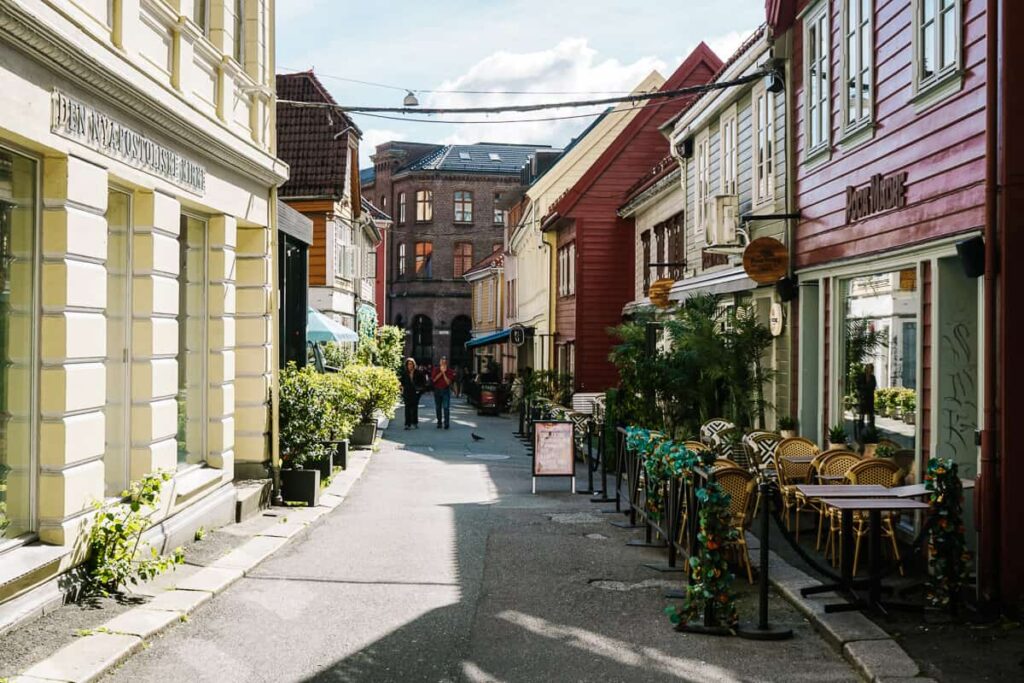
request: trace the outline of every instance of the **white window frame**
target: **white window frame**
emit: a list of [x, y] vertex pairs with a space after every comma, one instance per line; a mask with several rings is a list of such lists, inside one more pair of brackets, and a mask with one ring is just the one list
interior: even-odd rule
[[753, 87], [751, 104], [752, 138], [752, 198], [755, 206], [773, 201], [775, 197], [776, 154], [774, 93], [768, 92], [763, 83]]
[[406, 243], [403, 242], [398, 244], [398, 275], [403, 277], [406, 273], [407, 264], [406, 261], [407, 257], [406, 248]]
[[431, 222], [433, 218], [432, 190], [427, 189], [417, 190], [415, 196], [416, 206], [415, 223], [424, 223]]
[[453, 219], [455, 223], [472, 223], [473, 220], [474, 200], [473, 192], [466, 190], [458, 190], [454, 192], [453, 201]]
[[[942, 9], [943, 0], [911, 0], [912, 20], [912, 44], [913, 48], [912, 71], [915, 100], [919, 101], [930, 96], [935, 99], [924, 104], [930, 104], [944, 96], [960, 90], [963, 82], [963, 21], [962, 0], [949, 0], [950, 4]], [[936, 9], [936, 17], [934, 21], [935, 32], [933, 63], [936, 67], [934, 73], [926, 77], [922, 76], [923, 63], [922, 52], [924, 48], [922, 34], [926, 27], [923, 24], [923, 12], [928, 2], [934, 2]], [[942, 31], [943, 20], [947, 12], [953, 13], [952, 25], [954, 33], [952, 40], [954, 44], [953, 61], [945, 66], [940, 65], [944, 46], [947, 42]]]
[[495, 225], [504, 225], [506, 212], [497, 206], [501, 199], [501, 193], [494, 193], [493, 221]]
[[[830, 3], [826, 0], [821, 1], [805, 14], [803, 20], [804, 42], [804, 105], [806, 161], [827, 153], [831, 142], [831, 128], [832, 124], [831, 109], [831, 57], [832, 51], [830, 17], [829, 15]], [[821, 85], [816, 92], [812, 92], [812, 62], [826, 73]], [[820, 139], [816, 139], [813, 135], [815, 117], [819, 117], [820, 129]], [[812, 45], [816, 43], [824, 49], [812, 60]], [[820, 35], [825, 37], [823, 42], [819, 41]]]
[[[709, 210], [709, 203], [711, 196], [710, 145], [710, 136], [706, 129], [697, 135], [694, 146], [694, 156], [696, 169], [695, 202], [698, 229], [706, 233]], [[652, 230], [651, 235], [651, 257], [655, 258], [654, 252], [655, 246], [655, 237]]]
[[[202, 31], [204, 35], [209, 35], [211, 0], [194, 0], [193, 5], [192, 20]], [[202, 21], [199, 21], [197, 9], [202, 7]], [[109, 0], [109, 5], [113, 8], [114, 2], [113, 0]], [[111, 16], [113, 16], [113, 9], [111, 10]]]
[[[874, 72], [874, 0], [843, 0], [841, 11], [842, 39], [841, 62], [842, 85], [840, 92], [842, 119], [842, 128], [845, 136], [858, 132], [872, 123], [876, 88]], [[853, 76], [854, 87], [859, 93], [867, 82], [868, 98], [859, 98], [856, 104], [861, 110], [851, 117], [850, 80], [850, 64], [856, 64], [856, 72]], [[856, 26], [851, 21], [851, 11], [856, 15]], [[855, 42], [854, 51], [850, 51], [851, 37]], [[867, 17], [863, 15], [865, 1], [867, 5]]]
[[736, 105], [733, 104], [720, 114], [719, 125], [720, 187], [722, 194], [738, 195], [738, 123]]
[[403, 226], [406, 222], [406, 192], [400, 192], [398, 196], [398, 223]]
[[574, 241], [568, 246], [568, 260], [569, 278], [568, 287], [570, 295], [575, 295], [576, 290], [575, 286], [576, 282], [576, 246]]

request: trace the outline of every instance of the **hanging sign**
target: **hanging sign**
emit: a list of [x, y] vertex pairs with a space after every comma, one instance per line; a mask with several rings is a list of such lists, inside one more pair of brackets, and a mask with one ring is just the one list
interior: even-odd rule
[[744, 270], [749, 277], [759, 284], [774, 284], [788, 272], [788, 249], [784, 244], [775, 238], [767, 237], [761, 237], [750, 242], [743, 251], [743, 264]]
[[782, 334], [784, 326], [784, 313], [782, 304], [776, 302], [771, 305], [769, 319], [769, 325], [772, 336], [778, 337]]
[[519, 324], [515, 324], [510, 327], [510, 340], [513, 345], [517, 347], [520, 347], [524, 345], [526, 340], [526, 328]]
[[533, 475], [533, 493], [536, 493], [536, 477], [572, 477], [572, 491], [575, 492], [575, 465], [573, 432], [574, 426], [571, 421], [562, 421], [553, 420], [534, 422]]
[[669, 294], [675, 281], [669, 278], [664, 278], [656, 281], [649, 286], [648, 295], [652, 304], [661, 308], [667, 308], [670, 304]]

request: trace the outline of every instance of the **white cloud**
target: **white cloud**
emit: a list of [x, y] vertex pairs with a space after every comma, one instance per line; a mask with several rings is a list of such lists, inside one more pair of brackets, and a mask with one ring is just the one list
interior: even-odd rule
[[[609, 95], [631, 91], [654, 70], [666, 74], [666, 64], [656, 57], [642, 57], [625, 64], [613, 58], [601, 58], [585, 38], [565, 38], [552, 48], [538, 51], [518, 53], [502, 50], [483, 58], [458, 77], [443, 82], [436, 90], [481, 91], [485, 94], [433, 93], [421, 98], [425, 107], [459, 107], [490, 106], [600, 98], [604, 92]], [[487, 115], [449, 115], [441, 120], [488, 120], [485, 124], [454, 124], [454, 130], [442, 141], [446, 143], [468, 143], [482, 141], [516, 142], [563, 145], [593, 119], [521, 122], [525, 120], [581, 114], [589, 110], [558, 108], [536, 112]], [[517, 95], [497, 94], [493, 91], [518, 91], [535, 94]], [[601, 106], [588, 111], [600, 111]]]
[[[705, 40], [708, 45], [723, 62], [728, 60], [733, 54], [742, 44], [746, 40], [752, 35], [755, 29], [748, 30], [731, 31], [727, 33], [712, 37]], [[677, 61], [681, 63], [685, 59], [685, 55], [677, 57]], [[694, 43], [690, 49], [696, 46]]]
[[276, 12], [275, 19], [275, 23], [279, 26], [286, 23], [309, 14], [323, 6], [324, 0], [280, 0], [276, 4], [275, 8]]
[[364, 129], [359, 147], [360, 151], [360, 168], [367, 168], [372, 164], [370, 157], [375, 151], [377, 145], [385, 142], [404, 139], [403, 135], [396, 131], [388, 129]]

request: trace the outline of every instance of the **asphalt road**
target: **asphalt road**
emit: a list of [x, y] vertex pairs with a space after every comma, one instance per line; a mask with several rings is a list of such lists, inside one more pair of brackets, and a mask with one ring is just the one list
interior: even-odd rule
[[[107, 677], [108, 681], [268, 682], [331, 681], [857, 681], [858, 677], [783, 600], [772, 601], [772, 619], [795, 627], [797, 638], [780, 644], [675, 633], [663, 613], [665, 589], [679, 583], [679, 574], [657, 574], [640, 563], [664, 561], [659, 551], [624, 546], [635, 533], [611, 527], [586, 496], [569, 494], [566, 480], [542, 480], [537, 495], [530, 495], [530, 460], [512, 434], [516, 425], [509, 419], [476, 416], [459, 401], [454, 404], [451, 430], [436, 430], [429, 421], [434, 409], [426, 396], [419, 431], [402, 431], [400, 416], [348, 499], [335, 511], [198, 611], [188, 624], [176, 626]], [[741, 613], [754, 614], [753, 592], [742, 583]], [[486, 437], [473, 442], [470, 431]]]

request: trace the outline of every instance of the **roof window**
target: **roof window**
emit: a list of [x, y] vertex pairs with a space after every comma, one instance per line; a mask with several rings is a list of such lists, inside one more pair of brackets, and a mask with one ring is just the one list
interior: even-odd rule
[[461, 160], [467, 160], [467, 161], [471, 159], [471, 156], [469, 152], [461, 152], [460, 151], [459, 156]]
[[492, 152], [493, 153], [489, 153], [489, 156], [490, 160], [495, 161], [501, 161], [501, 157], [500, 154]]

